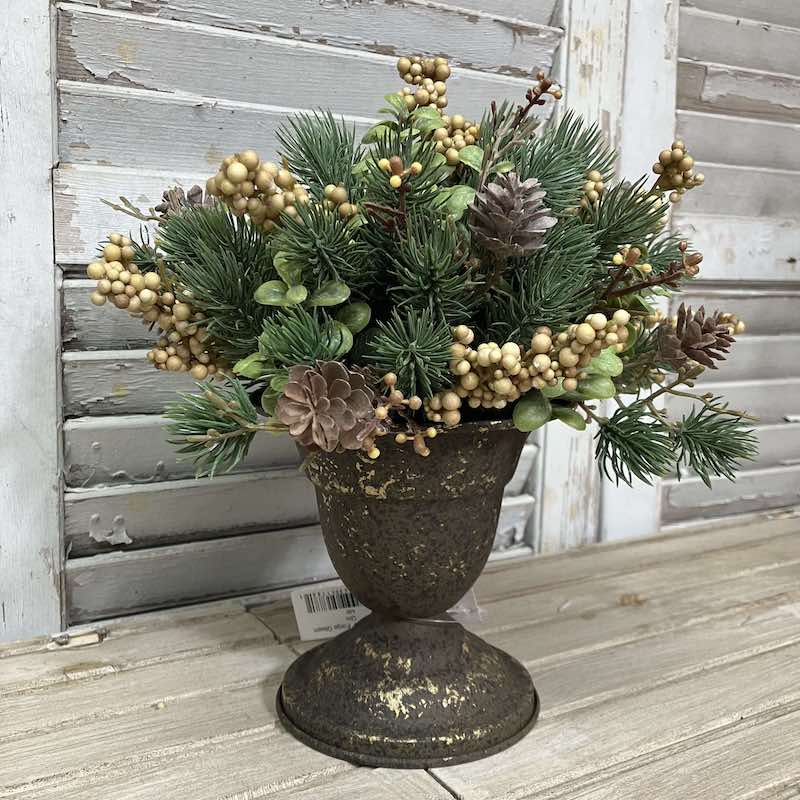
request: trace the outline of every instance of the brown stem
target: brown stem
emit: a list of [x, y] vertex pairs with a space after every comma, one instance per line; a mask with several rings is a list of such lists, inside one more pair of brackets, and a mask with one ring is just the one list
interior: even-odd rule
[[679, 278], [683, 273], [683, 269], [676, 263], [664, 272], [647, 279], [613, 291], [609, 291], [605, 294], [607, 299], [618, 297], [655, 286], [662, 285], [672, 286], [677, 283]]

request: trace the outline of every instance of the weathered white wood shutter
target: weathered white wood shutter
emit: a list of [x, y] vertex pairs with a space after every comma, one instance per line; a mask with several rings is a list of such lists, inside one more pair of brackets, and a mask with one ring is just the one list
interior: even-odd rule
[[[676, 129], [693, 150], [708, 181], [701, 191], [690, 193], [675, 220], [706, 254], [698, 284], [687, 295], [686, 302], [734, 310], [746, 320], [749, 332], [740, 338], [730, 359], [716, 373], [708, 373], [702, 387], [726, 396], [735, 408], [748, 409], [760, 419], [757, 428], [761, 450], [758, 461], [740, 474], [735, 484], [718, 479], [710, 493], [695, 476], [663, 482], [663, 523], [678, 523], [800, 503], [800, 271], [797, 260], [800, 255], [800, 5], [793, 2], [760, 2], [756, 0], [695, 0], [681, 8]], [[685, 407], [677, 402], [672, 404], [675, 411]]]
[[[311, 487], [297, 470], [295, 449], [285, 438], [261, 438], [241, 471], [214, 481], [194, 480], [163, 439], [161, 411], [177, 390], [192, 388], [188, 379], [154, 371], [143, 358], [151, 337], [140, 323], [115, 309], [95, 308], [86, 301], [91, 284], [81, 275], [98, 242], [110, 232], [135, 227], [100, 202], [123, 193], [135, 203], [152, 204], [169, 183], [188, 185], [206, 178], [225, 154], [252, 145], [265, 154], [276, 150], [275, 128], [294, 109], [330, 106], [362, 128], [370, 124], [383, 93], [399, 83], [393, 66], [398, 54], [422, 51], [446, 53], [458, 69], [449, 86], [454, 109], [477, 118], [490, 99], [520, 98], [537, 67], [549, 69], [562, 37], [562, 29], [550, 25], [555, 0], [503, 3], [492, 0], [352, 4], [341, 1], [171, 0], [146, 4], [133, 0], [82, 1], [57, 5], [58, 155], [54, 194], [56, 259], [63, 274], [63, 370], [65, 469], [64, 520], [68, 622], [78, 622], [147, 608], [281, 587], [327, 577], [332, 572], [315, 523], [317, 515]], [[524, 466], [510, 488], [496, 542], [500, 552], [530, 552], [537, 533], [525, 525], [533, 510], [531, 470], [538, 446], [531, 444], [525, 450]]]

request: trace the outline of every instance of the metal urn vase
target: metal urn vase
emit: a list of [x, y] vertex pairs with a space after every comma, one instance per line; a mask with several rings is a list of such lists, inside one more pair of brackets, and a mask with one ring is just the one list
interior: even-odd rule
[[486, 564], [494, 539], [504, 487], [513, 474], [526, 437], [508, 421], [469, 423], [442, 432], [430, 445], [431, 455], [423, 459], [409, 446], [387, 444], [376, 461], [360, 453], [315, 453], [307, 460], [308, 475], [315, 485], [324, 539], [332, 561], [344, 583], [372, 613], [345, 632], [301, 655], [288, 669], [277, 695], [277, 711], [284, 725], [297, 738], [314, 749], [360, 765], [417, 769], [461, 763], [485, 757], [514, 744], [532, 728], [540, 711], [538, 697], [528, 672], [518, 661], [466, 630], [446, 613], [470, 588]]

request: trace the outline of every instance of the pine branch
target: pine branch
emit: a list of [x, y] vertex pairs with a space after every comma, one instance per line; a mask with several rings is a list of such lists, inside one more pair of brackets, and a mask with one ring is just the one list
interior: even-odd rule
[[342, 185], [349, 191], [351, 203], [357, 200], [356, 183], [352, 168], [363, 158], [364, 150], [356, 142], [355, 126], [348, 126], [342, 117], [337, 120], [330, 111], [316, 111], [309, 114], [301, 113], [289, 118], [287, 122], [278, 129], [277, 136], [282, 148], [282, 154], [291, 170], [309, 189], [309, 193], [317, 200], [322, 200], [324, 187], [329, 184]]
[[396, 310], [388, 321], [379, 323], [379, 329], [366, 344], [363, 359], [384, 373], [393, 372], [398, 376], [397, 386], [407, 397], [415, 394], [427, 399], [437, 390], [453, 382], [447, 366], [451, 358], [452, 333], [445, 321], [437, 321], [428, 310], [418, 311], [410, 310], [401, 316]]
[[[756, 435], [741, 418], [716, 412], [713, 406], [703, 405], [699, 410], [695, 409], [678, 423], [673, 433], [679, 463], [692, 470], [711, 489], [711, 476], [724, 477], [731, 481], [735, 481], [735, 471], [740, 468], [742, 461], [755, 459], [758, 451]], [[716, 397], [711, 402], [716, 406], [722, 398]]]

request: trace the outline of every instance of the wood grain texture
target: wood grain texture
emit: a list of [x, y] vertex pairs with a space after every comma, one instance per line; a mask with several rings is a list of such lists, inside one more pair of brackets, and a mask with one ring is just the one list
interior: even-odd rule
[[758, 0], [683, 0], [682, 4], [702, 10], [737, 17], [741, 17], [786, 26], [800, 28], [800, 7], [792, 0], [772, 0], [768, 4]]
[[[698, 282], [685, 288], [672, 302], [671, 313], [676, 313], [678, 307], [682, 301], [696, 308], [702, 305], [709, 310], [722, 310], [735, 309], [738, 316], [746, 322], [747, 328], [745, 336], [752, 334], [779, 334], [800, 332], [800, 316], [796, 313], [800, 300], [800, 290], [766, 288], [762, 286], [747, 288], [738, 288], [727, 285], [720, 287]], [[714, 257], [712, 253], [707, 261]]]
[[[766, 291], [772, 282], [792, 282], [800, 280], [800, 224], [794, 219], [740, 217], [705, 214], [686, 214], [687, 205], [683, 205], [674, 219], [674, 229], [687, 237], [704, 256], [699, 278], [703, 281], [760, 281]], [[719, 206], [718, 211], [728, 211], [727, 206]], [[707, 191], [704, 185], [698, 192]]]
[[[294, 107], [300, 97], [305, 108], [332, 106], [339, 113], [373, 116], [385, 93], [404, 85], [395, 68], [396, 56], [288, 40], [260, 34], [235, 32], [207, 26], [163, 21], [127, 14], [64, 6], [59, 19], [59, 78], [106, 83], [175, 94], [184, 92], [205, 97]], [[514, 34], [508, 25], [496, 25], [490, 18], [478, 17], [476, 24], [488, 26], [480, 32], [473, 23], [458, 24], [459, 14], [437, 15], [442, 24], [427, 32], [418, 26], [408, 31], [416, 40], [411, 52], [457, 50], [473, 69], [457, 70], [448, 82], [448, 99], [465, 114], [475, 114], [484, 108], [491, 92], [500, 90], [502, 97], [524, 95], [530, 78], [487, 74], [493, 65], [511, 56], [516, 63], [506, 68], [530, 76], [541, 65], [549, 66], [561, 34], [548, 28], [539, 35], [520, 37], [513, 49]], [[380, 4], [387, 10], [431, 12], [425, 4]], [[419, 35], [436, 35], [438, 44], [427, 47], [419, 41]], [[365, 4], [351, 7], [357, 14], [370, 7]], [[338, 91], [346, 74], [348, 91]]]
[[[791, 170], [715, 164], [699, 162], [695, 170], [706, 175], [706, 182], [701, 189], [687, 193], [681, 203], [680, 213], [719, 214], [748, 217], [794, 218], [794, 209], [800, 207], [800, 172]], [[738, 191], [741, 185], [748, 185], [748, 192]]]
[[662, 506], [664, 525], [697, 518], [713, 518], [763, 509], [786, 507], [800, 504], [800, 464], [784, 467], [774, 467], [758, 470], [745, 470], [738, 472], [735, 483], [722, 478], [712, 479], [712, 490], [708, 489], [698, 477], [683, 478], [680, 482], [674, 479], [664, 481]]
[[331, 578], [335, 575], [317, 526], [310, 526], [187, 544], [68, 560], [66, 571], [68, 610], [70, 619], [75, 623], [183, 603], [205, 601], [219, 597], [252, 593]]
[[161, 413], [168, 404], [177, 400], [177, 392], [192, 392], [195, 388], [195, 383], [187, 373], [171, 373], [156, 369], [146, 359], [146, 350], [125, 351], [65, 352], [62, 357], [63, 365], [64, 415], [68, 416]]
[[[178, 460], [175, 446], [167, 443], [166, 419], [156, 415], [132, 415], [109, 417], [81, 417], [66, 421], [64, 425], [64, 469], [67, 485], [74, 488], [85, 488], [102, 485], [135, 484], [190, 478], [194, 476], [194, 467], [190, 462]], [[293, 440], [287, 435], [261, 434], [255, 437], [245, 460], [235, 471], [239, 472], [278, 467], [290, 467], [299, 465], [299, 455]]]
[[780, 378], [793, 378], [800, 377], [800, 361], [796, 358], [800, 350], [800, 335], [785, 333], [781, 335], [752, 335], [745, 333], [738, 337], [724, 363], [720, 362], [719, 369], [706, 370], [698, 384], [705, 386], [719, 381], [750, 380], [762, 379], [770, 380], [776, 377], [776, 364], [784, 365], [780, 372]]
[[[53, 109], [49, 2], [45, 0], [21, 0], [3, 14], [0, 41], [0, 177], [4, 186], [0, 211], [0, 239], [3, 243], [3, 271], [16, 276], [3, 293], [4, 313], [0, 313], [0, 335], [5, 343], [16, 343], [4, 350], [4, 378], [0, 385], [0, 439], [3, 459], [0, 468], [0, 543], [0, 641], [25, 638], [58, 630], [61, 626], [62, 552], [60, 530], [60, 448], [59, 444], [60, 398], [58, 388], [58, 275], [52, 268], [53, 246], [52, 188], [53, 142]], [[19, 165], [25, 164], [26, 180], [19, 180]]]
[[[753, 416], [757, 418], [760, 424], [775, 424], [795, 420], [800, 416], [800, 379], [781, 379], [777, 378], [769, 382], [769, 391], [765, 391], [765, 382], [758, 380], [745, 380], [734, 382], [719, 381], [711, 387], [715, 394], [722, 395], [732, 408], [748, 411]], [[673, 415], [687, 414], [692, 407], [692, 401], [685, 398], [669, 397], [666, 402], [667, 411]]]
[[798, 422], [765, 426], [755, 426], [754, 431], [758, 437], [759, 445], [759, 451], [757, 459], [753, 462], [747, 462], [747, 467], [751, 469], [766, 467], [781, 466], [787, 467], [800, 465], [800, 420]]
[[212, 539], [252, 530], [300, 526], [316, 522], [318, 514], [312, 485], [297, 467], [256, 472], [247, 472], [208, 479], [192, 479], [67, 491], [65, 498], [65, 537], [71, 558], [104, 552], [119, 548], [136, 549], [182, 543], [188, 540]]
[[797, 76], [719, 64], [681, 59], [678, 65], [678, 106], [687, 109], [743, 115], [764, 119], [800, 121], [800, 80]]
[[680, 57], [793, 75], [800, 75], [800, 47], [800, 29], [766, 24], [759, 21], [719, 14], [684, 6], [680, 13], [679, 40]]
[[[293, 40], [285, 43], [338, 49], [346, 48], [365, 55], [376, 53], [395, 60], [400, 56], [421, 52], [447, 56], [453, 65], [485, 71], [525, 77], [530, 76], [540, 67], [547, 66], [562, 32], [545, 24], [533, 22], [526, 13], [513, 20], [514, 10], [500, 3], [480, 3], [479, 14], [457, 2], [435, 2], [408, 0], [402, 3], [369, 2], [352, 3], [335, 0], [322, 5], [314, 0], [274, 0], [267, 5], [257, 2], [241, 3], [234, 0], [171, 0], [145, 4], [129, 0], [102, 2], [103, 9], [134, 11], [135, 15], [96, 10], [95, 15], [117, 20], [136, 19], [149, 30], [155, 30], [158, 22], [178, 21], [172, 28], [223, 28], [230, 35], [241, 33], [268, 39]], [[538, 14], [542, 14], [552, 2], [537, 0]], [[68, 11], [78, 16], [90, 10], [72, 6]]]
[[778, 122], [684, 110], [678, 112], [676, 123], [677, 135], [687, 143], [694, 158], [699, 161], [736, 165], [794, 170], [800, 169], [800, 123]]

